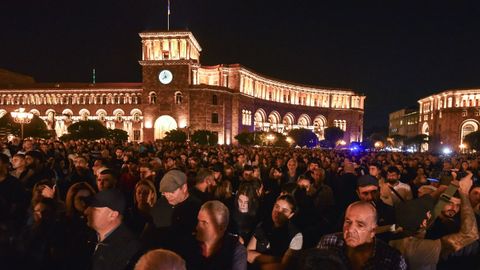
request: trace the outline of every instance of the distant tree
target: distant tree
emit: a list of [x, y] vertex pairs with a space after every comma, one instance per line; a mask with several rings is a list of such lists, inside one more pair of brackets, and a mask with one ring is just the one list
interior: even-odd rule
[[385, 143], [386, 141], [386, 135], [384, 133], [380, 132], [374, 132], [376, 133], [372, 133], [368, 138], [368, 140], [369, 140], [373, 143], [377, 142], [378, 141], [382, 141], [380, 142]]
[[392, 138], [393, 146], [398, 146], [396, 147], [403, 145], [405, 140], [407, 139], [407, 136], [397, 134], [390, 136], [391, 140]]
[[108, 138], [118, 142], [128, 141], [128, 132], [125, 131], [120, 129], [108, 129], [108, 134], [107, 136]]
[[326, 140], [323, 140], [319, 141], [319, 146], [322, 148], [334, 148], [335, 146], [335, 144], [332, 144], [330, 141]]
[[83, 139], [94, 140], [104, 138], [108, 138], [109, 132], [107, 128], [98, 120], [87, 120], [85, 121], [81, 121], [74, 123], [68, 127], [68, 132], [69, 132], [68, 136], [62, 136], [61, 139], [64, 140], [71, 139], [76, 140]]
[[[270, 132], [274, 137], [275, 138], [273, 144], [273, 146], [280, 147], [288, 147], [290, 146], [286, 139], [288, 137], [283, 134], [278, 132]], [[264, 135], [268, 136], [267, 134]]]
[[253, 145], [254, 143], [254, 139], [253, 141], [254, 136], [253, 132], [252, 132], [245, 131], [238, 134], [234, 137], [238, 142], [241, 145]]
[[308, 129], [301, 128], [299, 129], [294, 129], [289, 131], [288, 136], [292, 138], [295, 144], [302, 147], [306, 146], [309, 147], [315, 147], [318, 143], [318, 139], [316, 135], [312, 130]]
[[480, 149], [480, 131], [475, 131], [465, 136], [463, 141], [468, 147], [466, 148], [473, 150], [479, 151]]
[[341, 129], [337, 127], [329, 127], [324, 130], [325, 141], [326, 140], [332, 145], [336, 145], [336, 144], [339, 140], [343, 139], [344, 133], [345, 132]]
[[422, 144], [427, 143], [429, 143], [429, 136], [425, 134], [419, 134], [412, 137], [410, 137], [404, 140], [404, 144], [408, 146], [413, 146], [417, 148], [415, 149], [420, 149]]
[[182, 143], [186, 142], [187, 138], [187, 136], [186, 132], [183, 131], [178, 129], [174, 129], [167, 132], [164, 138], [165, 141], [180, 143]]
[[[36, 115], [34, 115], [30, 123], [24, 125], [24, 137], [48, 138], [52, 137], [53, 134], [48, 130], [46, 125], [44, 121]], [[15, 135], [20, 136], [21, 130], [21, 126], [19, 123], [15, 123], [9, 112], [2, 117], [0, 119], [0, 128], [6, 132], [11, 133]]]
[[238, 142], [241, 145], [266, 145], [266, 139], [267, 133], [262, 131], [258, 131], [252, 132], [245, 131], [238, 134], [234, 137]]
[[192, 142], [197, 143], [201, 145], [216, 145], [218, 142], [218, 135], [217, 135], [211, 131], [207, 130], [197, 130], [192, 134], [191, 138]]

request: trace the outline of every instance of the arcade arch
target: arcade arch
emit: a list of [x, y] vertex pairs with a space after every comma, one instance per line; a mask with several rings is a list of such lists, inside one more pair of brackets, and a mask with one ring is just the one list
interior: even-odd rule
[[261, 108], [257, 110], [254, 115], [254, 127], [256, 131], [262, 131], [264, 128], [267, 117], [266, 116], [266, 112], [262, 109]]
[[323, 140], [324, 138], [324, 129], [327, 128], [327, 122], [326, 118], [322, 115], [317, 115], [314, 120], [313, 122], [314, 132], [320, 140]]
[[277, 132], [278, 130], [278, 126], [280, 122], [280, 115], [277, 111], [273, 111], [269, 114], [268, 119], [268, 121], [270, 125], [270, 129], [273, 131]]
[[177, 124], [176, 120], [172, 117], [168, 115], [163, 115], [156, 119], [156, 120], [154, 124], [155, 131], [154, 132], [154, 138], [155, 140], [159, 139], [163, 139], [168, 131], [172, 130], [177, 128]]
[[471, 133], [479, 130], [479, 122], [476, 120], [472, 119], [468, 119], [468, 120], [463, 121], [461, 125], [460, 126], [460, 133], [461, 135], [460, 140], [462, 144], [465, 137], [465, 136]]
[[294, 128], [293, 127], [295, 120], [294, 115], [292, 113], [288, 112], [283, 118], [283, 120], [284, 132], [287, 132]]

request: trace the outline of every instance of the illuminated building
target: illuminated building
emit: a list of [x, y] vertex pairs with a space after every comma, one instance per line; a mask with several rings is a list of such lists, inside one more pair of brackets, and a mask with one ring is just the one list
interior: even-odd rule
[[220, 144], [231, 144], [235, 135], [243, 131], [264, 130], [271, 130], [285, 133], [294, 128], [307, 128], [312, 130], [323, 140], [323, 129], [330, 126], [337, 126], [345, 131], [344, 141], [362, 141], [364, 105], [365, 96], [348, 89], [338, 89], [300, 85], [270, 78], [259, 74], [238, 64], [232, 65], [201, 66], [200, 59], [202, 49], [191, 32], [181, 31], [166, 31], [162, 32], [141, 32], [142, 58], [139, 62], [142, 68], [142, 83], [109, 83], [79, 84], [73, 83], [45, 84], [39, 83], [23, 85], [15, 84], [0, 87], [0, 115], [22, 107], [40, 116], [58, 136], [64, 134], [71, 123], [84, 119], [99, 119], [109, 128], [120, 128], [128, 131], [130, 140], [148, 141], [162, 138], [169, 129], [184, 128], [191, 132], [198, 129], [207, 129], [218, 134]]
[[431, 139], [430, 145], [434, 147], [441, 145], [455, 149], [461, 150], [464, 137], [472, 132], [478, 131], [480, 126], [480, 89], [451, 89], [423, 98], [418, 101], [419, 105], [419, 133], [429, 135]]

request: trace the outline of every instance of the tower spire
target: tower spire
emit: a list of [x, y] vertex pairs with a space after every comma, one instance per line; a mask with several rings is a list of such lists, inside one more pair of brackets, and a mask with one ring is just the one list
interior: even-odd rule
[[167, 14], [167, 29], [169, 32], [170, 28], [170, 0], [166, 0], [168, 1]]

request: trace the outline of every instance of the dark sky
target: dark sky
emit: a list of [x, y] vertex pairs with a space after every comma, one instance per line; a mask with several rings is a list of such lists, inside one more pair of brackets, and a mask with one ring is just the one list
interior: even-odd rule
[[[203, 49], [201, 60], [203, 65], [239, 63], [262, 74], [281, 79], [300, 83], [353, 89], [366, 95], [366, 130], [378, 126], [386, 128], [389, 112], [405, 107], [414, 106], [419, 98], [450, 88], [480, 87], [480, 1], [467, 1], [379, 0], [326, 1], [220, 0], [171, 0], [171, 28], [176, 29], [188, 29], [193, 32]], [[86, 82], [91, 80], [91, 69], [96, 68], [98, 82], [141, 82], [141, 71], [138, 62], [141, 53], [139, 31], [155, 29], [166, 29], [166, 12], [167, 0], [88, 0], [78, 1], [43, 0], [39, 1], [3, 1], [0, 7], [0, 68], [31, 75], [39, 82]]]

